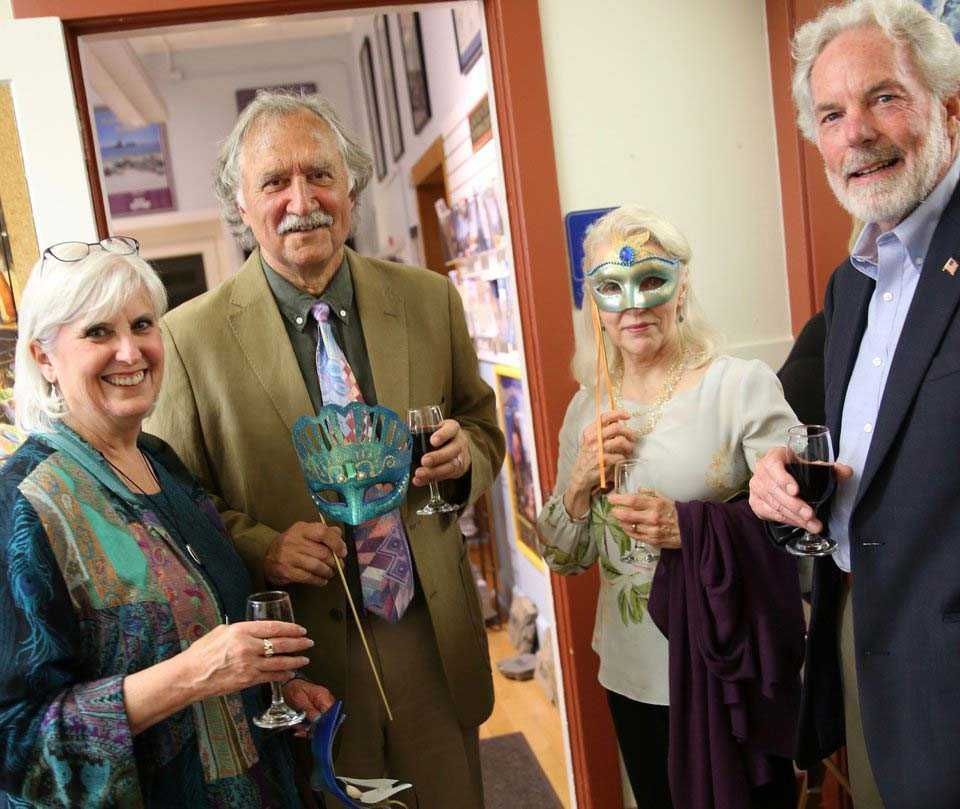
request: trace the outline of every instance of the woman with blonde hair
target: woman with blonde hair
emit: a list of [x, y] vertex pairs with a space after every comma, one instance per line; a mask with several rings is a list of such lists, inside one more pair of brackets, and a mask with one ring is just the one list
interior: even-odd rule
[[[639, 809], [672, 807], [667, 771], [668, 738], [673, 727], [669, 714], [668, 642], [646, 609], [661, 553], [682, 546], [676, 501], [725, 501], [744, 488], [757, 457], [782, 442], [787, 429], [796, 422], [773, 372], [763, 362], [742, 360], [718, 352], [716, 336], [697, 307], [691, 280], [689, 243], [673, 225], [651, 212], [629, 204], [606, 214], [590, 227], [584, 240], [585, 301], [577, 320], [573, 371], [582, 388], [571, 400], [561, 431], [557, 486], [539, 517], [544, 559], [559, 574], [578, 574], [599, 563], [601, 584], [593, 646], [600, 658], [599, 679], [606, 691], [623, 756]], [[618, 463], [640, 460], [627, 477], [627, 490], [610, 493]], [[595, 399], [596, 386], [610, 380], [611, 396]]]

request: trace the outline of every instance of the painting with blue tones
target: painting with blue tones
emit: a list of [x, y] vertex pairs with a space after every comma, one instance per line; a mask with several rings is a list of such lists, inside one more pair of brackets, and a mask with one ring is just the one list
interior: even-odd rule
[[586, 231], [592, 223], [605, 214], [614, 209], [610, 207], [568, 212], [564, 219], [568, 256], [570, 265], [571, 281], [575, 307], [581, 309], [583, 301], [583, 273], [582, 266], [584, 254], [583, 249], [583, 241]]
[[110, 108], [101, 106], [93, 109], [104, 180], [104, 190], [109, 206], [111, 217], [176, 209], [172, 185], [168, 175], [168, 162], [164, 124], [150, 124], [141, 128], [128, 128], [120, 122]]
[[918, 0], [924, 8], [928, 10], [934, 17], [941, 20], [949, 26], [956, 40], [960, 41], [960, 0]]

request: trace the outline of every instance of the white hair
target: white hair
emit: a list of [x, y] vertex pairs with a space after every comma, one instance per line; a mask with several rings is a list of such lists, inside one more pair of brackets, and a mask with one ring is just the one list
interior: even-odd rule
[[328, 126], [334, 134], [349, 177], [350, 190], [354, 203], [354, 222], [359, 211], [360, 195], [369, 182], [373, 171], [372, 158], [366, 150], [341, 122], [336, 110], [328, 100], [319, 94], [296, 95], [284, 92], [260, 91], [255, 98], [241, 113], [232, 131], [221, 145], [216, 165], [214, 189], [219, 201], [222, 217], [242, 247], [249, 250], [257, 244], [252, 230], [244, 223], [240, 214], [241, 172], [241, 159], [245, 137], [254, 125], [264, 120], [274, 120], [306, 111]]
[[877, 28], [892, 41], [906, 47], [924, 84], [934, 97], [942, 101], [960, 90], [960, 49], [947, 25], [938, 21], [915, 0], [852, 0], [846, 4], [830, 6], [816, 18], [798, 29], [792, 43], [794, 63], [792, 90], [801, 132], [810, 141], [816, 143], [817, 128], [809, 76], [818, 56], [832, 40], [847, 30], [871, 26]]
[[75, 262], [62, 262], [52, 258], [42, 258], [33, 266], [18, 308], [18, 335], [15, 357], [14, 399], [17, 425], [26, 432], [49, 432], [57, 421], [67, 415], [66, 404], [57, 387], [46, 380], [31, 351], [34, 341], [45, 351], [50, 351], [61, 327], [78, 322], [95, 322], [112, 319], [135, 297], [146, 291], [158, 320], [167, 309], [167, 295], [162, 282], [150, 266], [137, 255], [122, 255], [95, 249], [86, 258]]
[[[719, 336], [707, 322], [697, 301], [689, 277], [692, 253], [688, 242], [676, 227], [655, 213], [634, 204], [628, 204], [607, 213], [589, 227], [584, 238], [584, 275], [593, 264], [596, 251], [643, 231], [649, 232], [651, 237], [672, 257], [679, 260], [682, 265], [681, 278], [687, 281], [684, 302], [684, 321], [677, 323], [678, 343], [704, 361], [716, 355], [719, 347]], [[574, 315], [575, 350], [571, 366], [574, 377], [584, 387], [594, 387], [597, 377], [597, 348], [594, 334], [591, 295], [585, 284], [583, 306]], [[623, 362], [620, 352], [604, 332], [604, 340], [609, 371], [613, 376], [622, 373]]]

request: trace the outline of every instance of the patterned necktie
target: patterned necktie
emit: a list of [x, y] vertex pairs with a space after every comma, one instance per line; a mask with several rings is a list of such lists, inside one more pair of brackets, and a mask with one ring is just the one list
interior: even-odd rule
[[[394, 623], [402, 617], [414, 595], [413, 572], [409, 548], [399, 511], [395, 510], [353, 528], [353, 538], [357, 552], [363, 600], [366, 609]], [[330, 305], [323, 301], [318, 301], [310, 309], [318, 325], [316, 365], [324, 403], [342, 406], [354, 401], [363, 402], [363, 397], [351, 367], [336, 340], [330, 322]]]

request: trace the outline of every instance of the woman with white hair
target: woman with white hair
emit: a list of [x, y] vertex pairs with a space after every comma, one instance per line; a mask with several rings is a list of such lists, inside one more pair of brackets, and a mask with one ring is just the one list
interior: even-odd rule
[[[782, 443], [787, 429], [797, 422], [772, 371], [760, 361], [745, 361], [717, 352], [715, 337], [696, 305], [690, 278], [690, 247], [677, 228], [653, 213], [630, 204], [604, 215], [588, 230], [584, 244], [585, 301], [577, 323], [573, 372], [582, 386], [569, 405], [561, 431], [557, 484], [539, 517], [544, 559], [557, 574], [578, 574], [599, 563], [601, 582], [593, 647], [600, 656], [599, 680], [605, 688], [627, 771], [639, 809], [672, 807], [667, 762], [669, 722], [668, 641], [651, 619], [647, 606], [661, 550], [681, 547], [676, 501], [725, 501], [744, 488], [756, 458], [771, 447]], [[617, 464], [637, 458], [642, 462], [629, 476], [627, 490], [610, 494]], [[593, 401], [598, 374], [611, 380], [613, 407]], [[596, 334], [602, 334], [603, 350], [598, 352]]]
[[[154, 406], [163, 376], [164, 352], [158, 321], [167, 306], [163, 283], [138, 255], [135, 239], [110, 237], [95, 245], [72, 241], [48, 248], [33, 270], [21, 300], [15, 375], [16, 416], [29, 437], [0, 471], [0, 735], [0, 802], [20, 806], [88, 806], [283, 807], [300, 805], [283, 737], [267, 736], [249, 721], [260, 710], [261, 684], [290, 680], [313, 644], [299, 625], [276, 621], [243, 621], [250, 580], [210, 501], [166, 444], [140, 431], [141, 422]], [[286, 686], [287, 701], [313, 715], [332, 700], [326, 689], [297, 679]]]

